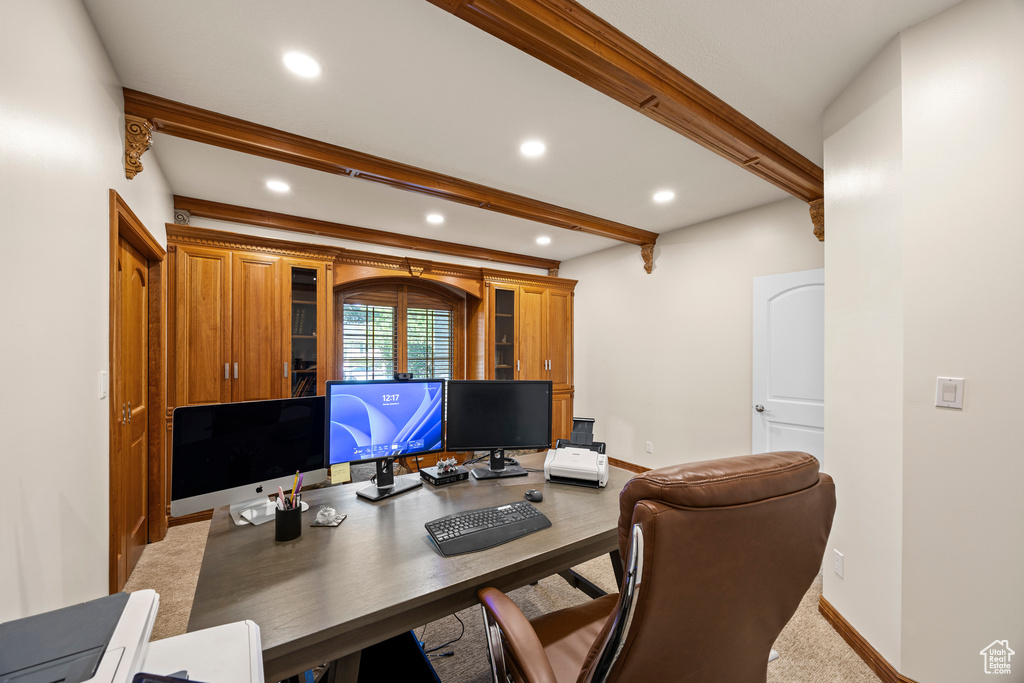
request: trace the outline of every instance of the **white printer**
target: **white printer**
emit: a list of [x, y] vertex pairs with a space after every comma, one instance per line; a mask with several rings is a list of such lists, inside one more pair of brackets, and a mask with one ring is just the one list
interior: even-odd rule
[[545, 479], [554, 483], [559, 483], [597, 488], [606, 486], [609, 473], [609, 465], [604, 442], [593, 442], [593, 418], [574, 418], [572, 432], [568, 440], [560, 439], [556, 441], [556, 448], [548, 451], [544, 464]]

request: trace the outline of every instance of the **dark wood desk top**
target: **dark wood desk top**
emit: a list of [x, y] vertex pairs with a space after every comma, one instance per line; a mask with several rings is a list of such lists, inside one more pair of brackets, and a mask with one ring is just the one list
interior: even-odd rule
[[[312, 490], [302, 496], [311, 507], [303, 516], [302, 536], [294, 541], [275, 543], [273, 521], [257, 526], [235, 526], [223, 507], [213, 516], [189, 622], [188, 631], [249, 619], [260, 625], [266, 681], [276, 681], [359, 651], [374, 643], [476, 604], [476, 590], [489, 585], [507, 592], [617, 548], [618, 494], [632, 474], [612, 467], [607, 488], [597, 489], [546, 483], [542, 472], [532, 472], [526, 477], [460, 482], [435, 488], [430, 485], [373, 503], [357, 498], [356, 491], [363, 483]], [[485, 551], [445, 558], [437, 551], [423, 526], [427, 521], [460, 511], [521, 500], [530, 487], [543, 491], [544, 500], [534, 505], [552, 520], [552, 527]], [[309, 527], [319, 505], [326, 503], [348, 517], [339, 527]], [[542, 469], [543, 452], [517, 458], [526, 467]]]

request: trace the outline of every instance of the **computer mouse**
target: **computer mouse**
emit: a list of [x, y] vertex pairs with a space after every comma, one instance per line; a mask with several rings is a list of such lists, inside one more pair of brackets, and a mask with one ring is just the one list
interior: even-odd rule
[[532, 502], [539, 502], [543, 500], [543, 493], [536, 489], [531, 489], [526, 491], [524, 495], [525, 499]]

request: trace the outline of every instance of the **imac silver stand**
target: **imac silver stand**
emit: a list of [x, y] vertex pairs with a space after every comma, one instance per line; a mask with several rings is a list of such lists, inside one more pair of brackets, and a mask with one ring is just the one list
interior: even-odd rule
[[229, 514], [236, 525], [242, 525], [251, 524], [258, 525], [271, 520], [275, 515], [275, 505], [266, 495], [250, 500], [229, 504]]

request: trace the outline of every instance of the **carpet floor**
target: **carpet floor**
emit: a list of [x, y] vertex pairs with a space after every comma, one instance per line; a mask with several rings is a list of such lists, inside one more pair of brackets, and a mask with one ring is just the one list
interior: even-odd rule
[[[780, 658], [768, 665], [768, 683], [876, 683], [879, 679], [842, 639], [817, 611], [821, 590], [820, 576], [807, 592], [795, 614], [775, 643]], [[210, 522], [199, 522], [170, 528], [164, 541], [147, 545], [125, 588], [128, 592], [149, 588], [160, 594], [160, 606], [151, 639], [156, 640], [180, 634], [186, 630]], [[449, 656], [430, 658], [442, 683], [490, 683], [491, 679], [482, 618], [479, 607], [473, 607], [415, 629], [415, 633], [428, 649], [444, 645], [433, 654], [452, 652]], [[557, 576], [551, 576], [534, 585], [517, 589], [509, 594], [527, 617], [585, 602], [588, 598]], [[604, 556], [575, 567], [578, 572], [608, 592], [617, 591], [609, 558]]]

